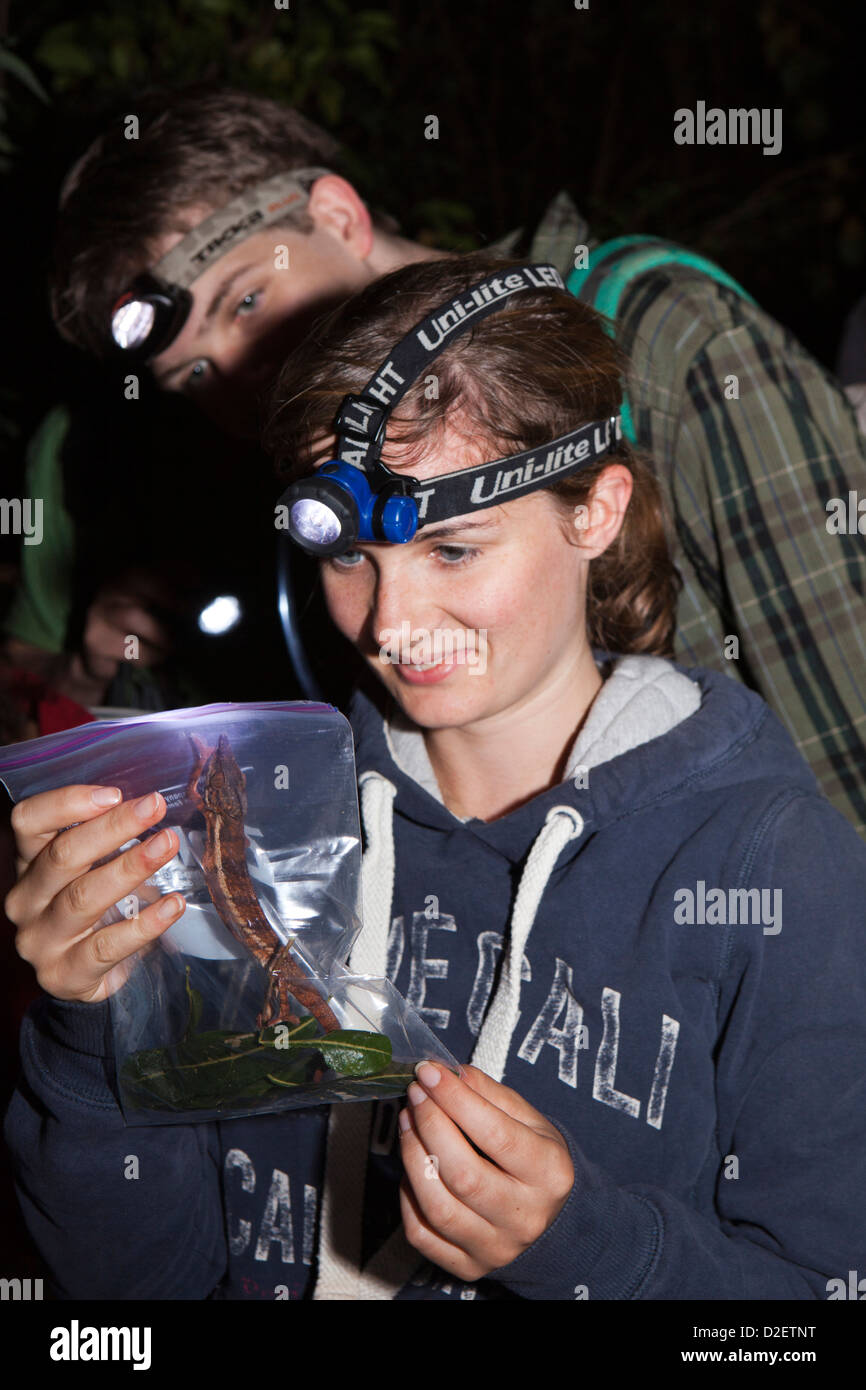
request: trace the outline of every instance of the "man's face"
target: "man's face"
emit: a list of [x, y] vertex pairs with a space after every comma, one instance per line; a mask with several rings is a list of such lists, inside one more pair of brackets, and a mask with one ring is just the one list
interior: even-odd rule
[[[308, 233], [277, 225], [247, 238], [208, 268], [190, 288], [194, 304], [179, 336], [149, 364], [159, 387], [187, 394], [218, 426], [234, 436], [255, 437], [259, 434], [259, 407], [287, 353], [300, 343], [315, 319], [362, 288], [375, 275], [356, 244], [319, 225]], [[181, 234], [171, 234], [157, 247], [154, 262], [179, 242]], [[196, 222], [211, 209], [192, 209]]]

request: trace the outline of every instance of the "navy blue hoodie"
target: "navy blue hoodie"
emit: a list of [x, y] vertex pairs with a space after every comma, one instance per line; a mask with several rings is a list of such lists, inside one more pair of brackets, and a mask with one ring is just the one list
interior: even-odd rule
[[553, 1225], [514, 1262], [469, 1285], [423, 1263], [401, 1237], [395, 1103], [347, 1104], [219, 1123], [126, 1129], [112, 1094], [109, 1007], [42, 999], [21, 1030], [23, 1075], [5, 1122], [25, 1217], [62, 1297], [98, 1298], [340, 1298], [455, 1299], [826, 1299], [829, 1281], [866, 1267], [866, 845], [824, 797], [783, 727], [760, 698], [724, 675], [645, 657], [617, 658], [569, 754], [566, 779], [498, 820], [460, 819], [444, 806], [419, 734], [385, 696], [356, 691], [349, 713], [355, 739], [364, 837], [364, 925], [351, 968], [387, 974], [460, 1061], [473, 1061], [525, 1097], [562, 1132], [576, 1169], [573, 1190]]

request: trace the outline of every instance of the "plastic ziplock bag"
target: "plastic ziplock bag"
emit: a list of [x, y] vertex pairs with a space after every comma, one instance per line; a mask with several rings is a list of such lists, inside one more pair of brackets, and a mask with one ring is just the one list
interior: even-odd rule
[[128, 959], [126, 981], [109, 997], [115, 1057], [117, 1094], [127, 1124], [182, 1123], [270, 1112], [336, 1101], [396, 1097], [405, 1091], [417, 1062], [429, 1057], [458, 1072], [457, 1061], [388, 980], [351, 974], [345, 963], [361, 925], [358, 915], [361, 849], [352, 726], [334, 706], [309, 702], [209, 705], [120, 720], [102, 721], [0, 749], [0, 779], [14, 801], [76, 782], [117, 786], [127, 800], [158, 790], [166, 800], [167, 814], [141, 840], [169, 826], [179, 834], [179, 854], [103, 915], [96, 929], [127, 919], [162, 894], [180, 890], [188, 904], [181, 918], [151, 944]]

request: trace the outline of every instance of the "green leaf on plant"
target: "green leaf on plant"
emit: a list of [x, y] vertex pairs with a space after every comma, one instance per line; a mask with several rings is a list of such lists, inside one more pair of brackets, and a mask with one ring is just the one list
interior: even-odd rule
[[5, 47], [0, 44], [0, 71], [5, 71], [16, 77], [30, 92], [46, 104], [50, 104], [50, 99], [38, 79], [27, 64]]

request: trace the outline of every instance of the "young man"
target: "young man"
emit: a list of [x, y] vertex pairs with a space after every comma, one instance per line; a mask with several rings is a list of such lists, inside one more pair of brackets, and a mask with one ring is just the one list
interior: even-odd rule
[[[674, 518], [669, 543], [684, 580], [678, 616], [677, 659], [725, 671], [763, 695], [788, 728], [831, 802], [866, 836], [866, 558], [859, 535], [831, 524], [832, 502], [866, 489], [866, 445], [841, 387], [784, 329], [734, 288], [694, 264], [657, 259], [629, 280], [615, 307], [616, 336], [632, 359], [628, 394], [637, 442], [651, 455]], [[440, 253], [403, 238], [392, 218], [371, 214], [354, 186], [334, 170], [338, 148], [330, 136], [277, 103], [237, 92], [194, 92], [138, 107], [136, 128], [121, 117], [71, 170], [63, 190], [52, 303], [58, 328], [69, 340], [107, 361], [131, 357], [112, 340], [113, 312], [138, 275], [156, 270], [180, 275], [191, 301], [146, 361], [159, 387], [187, 395], [226, 432], [254, 437], [274, 368], [323, 312], [382, 273]], [[558, 194], [532, 236], [514, 232], [498, 245], [571, 274], [591, 242], [586, 224], [566, 194]], [[582, 279], [579, 295], [591, 302], [622, 256], [611, 243], [602, 264]], [[278, 176], [296, 171], [297, 179], [251, 213], [252, 200]], [[117, 661], [121, 624], [100, 630], [108, 658]], [[188, 235], [216, 211], [229, 209], [212, 234]], [[14, 609], [8, 630], [12, 639], [26, 636]], [[63, 430], [56, 428], [49, 446], [59, 458]], [[34, 547], [24, 559], [33, 571], [40, 565]]]

